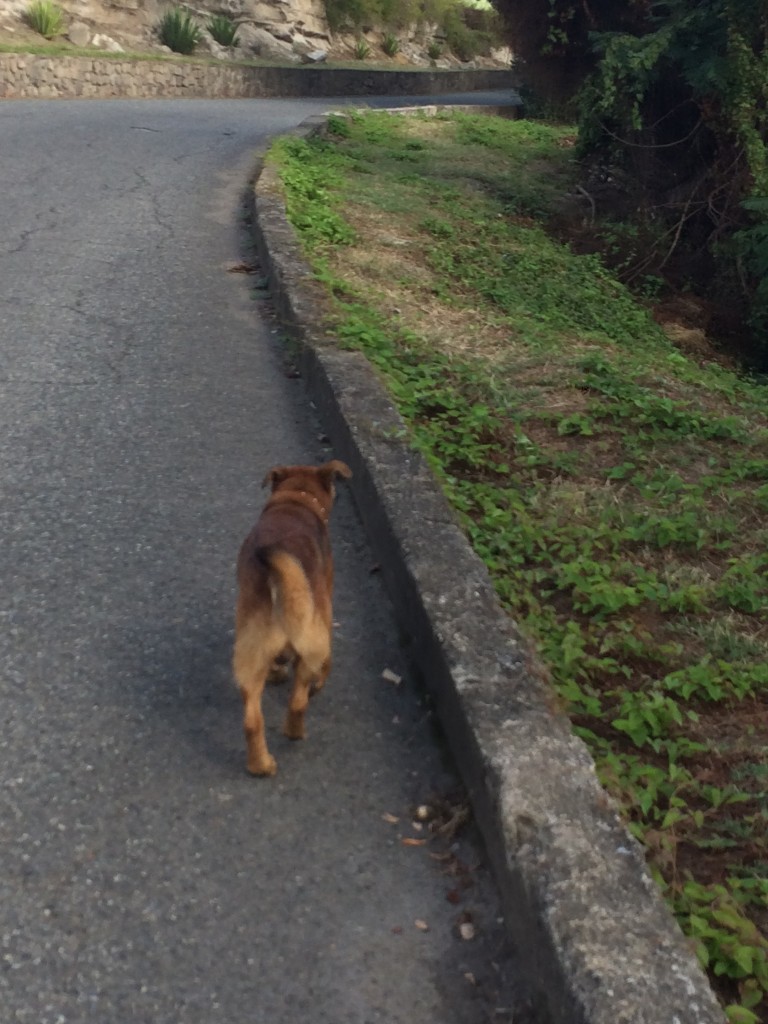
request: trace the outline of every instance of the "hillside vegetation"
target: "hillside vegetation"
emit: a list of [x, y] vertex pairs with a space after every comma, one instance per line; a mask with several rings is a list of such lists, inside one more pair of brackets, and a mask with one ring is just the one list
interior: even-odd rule
[[490, 66], [509, 66], [510, 55], [506, 47], [500, 18], [490, 6], [475, 6], [460, 0], [303, 0], [288, 11], [284, 5], [245, 0], [225, 10], [207, 1], [193, 7], [177, 1], [148, 0], [137, 9], [127, 0], [95, 1], [85, 9], [75, 0], [0, 0], [0, 45], [4, 50], [49, 53], [88, 53], [92, 49], [135, 56], [147, 52], [170, 51], [186, 55], [209, 55], [219, 60], [249, 60], [255, 57], [282, 63], [297, 63], [311, 53], [316, 61], [359, 62], [390, 67], [395, 64], [450, 67], [478, 59]]
[[412, 443], [428, 458], [477, 552], [487, 564], [503, 604], [537, 645], [551, 672], [553, 686], [594, 756], [602, 782], [618, 801], [630, 829], [645, 846], [651, 867], [735, 1024], [768, 1020], [768, 797], [768, 663], [768, 392], [702, 342], [689, 352], [675, 346], [654, 317], [655, 281], [639, 279], [631, 294], [598, 253], [578, 253], [568, 242], [569, 211], [579, 186], [573, 127], [456, 114], [432, 119], [367, 113], [332, 117], [325, 139], [282, 139], [271, 152], [281, 171], [289, 216], [327, 293], [327, 328], [343, 345], [361, 349], [378, 369], [409, 426]]

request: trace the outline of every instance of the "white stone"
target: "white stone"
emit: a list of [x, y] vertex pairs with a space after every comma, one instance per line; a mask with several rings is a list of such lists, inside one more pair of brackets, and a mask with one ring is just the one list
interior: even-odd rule
[[112, 52], [125, 52], [123, 47], [114, 39], [107, 35], [101, 34], [97, 34], [92, 38], [91, 45], [95, 48]]
[[301, 56], [302, 63], [323, 63], [327, 58], [327, 51], [323, 50], [313, 50]]

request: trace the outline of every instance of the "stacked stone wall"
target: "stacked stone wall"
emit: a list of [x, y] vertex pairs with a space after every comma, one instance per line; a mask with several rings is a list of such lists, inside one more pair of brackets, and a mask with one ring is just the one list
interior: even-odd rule
[[256, 98], [302, 96], [430, 95], [476, 90], [513, 88], [512, 73], [504, 70], [430, 71], [379, 71], [317, 67], [270, 67], [150, 60], [109, 59], [102, 57], [48, 56], [18, 53], [0, 53], [0, 98], [52, 98], [99, 97], [148, 98], [161, 97]]

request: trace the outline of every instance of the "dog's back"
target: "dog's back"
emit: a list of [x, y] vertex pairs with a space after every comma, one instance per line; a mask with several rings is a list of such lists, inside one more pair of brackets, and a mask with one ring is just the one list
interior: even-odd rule
[[292, 622], [297, 626], [313, 614], [319, 614], [327, 626], [329, 620], [332, 583], [332, 565], [327, 531], [323, 523], [308, 509], [301, 505], [280, 503], [266, 508], [257, 524], [243, 543], [237, 563], [237, 578], [239, 587], [238, 616], [248, 617], [264, 607], [267, 602], [289, 633]]

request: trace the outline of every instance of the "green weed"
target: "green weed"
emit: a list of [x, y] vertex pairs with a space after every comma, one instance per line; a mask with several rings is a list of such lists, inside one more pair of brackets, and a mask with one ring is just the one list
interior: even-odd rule
[[64, 18], [63, 11], [58, 5], [50, 0], [34, 0], [26, 9], [24, 15], [25, 19], [32, 29], [47, 39], [52, 39], [63, 31]]

